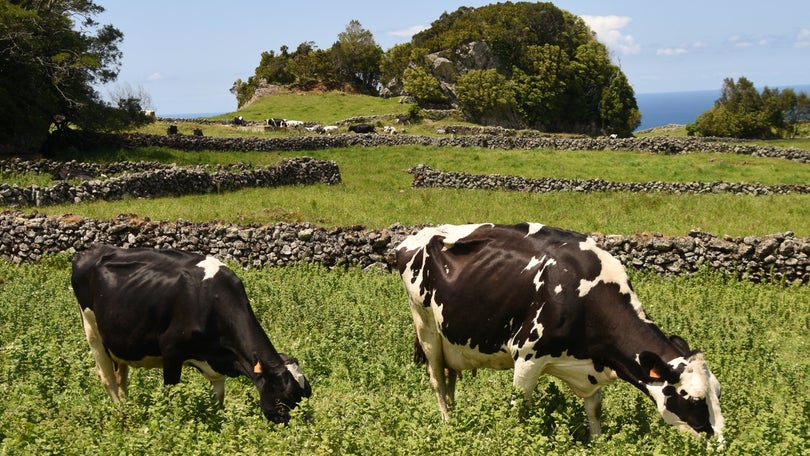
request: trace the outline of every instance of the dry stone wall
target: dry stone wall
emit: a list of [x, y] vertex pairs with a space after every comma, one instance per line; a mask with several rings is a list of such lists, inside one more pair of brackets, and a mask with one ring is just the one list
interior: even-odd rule
[[765, 185], [757, 183], [695, 182], [678, 183], [666, 182], [613, 182], [600, 179], [531, 178], [494, 174], [486, 175], [474, 175], [462, 172], [444, 172], [435, 170], [423, 164], [408, 169], [413, 176], [412, 187], [425, 187], [516, 191], [536, 193], [557, 192], [601, 192], [614, 191], [640, 193], [662, 192], [700, 194], [711, 193], [726, 193], [752, 195], [766, 195], [795, 193], [802, 194], [810, 194], [810, 184]]
[[2, 161], [0, 171], [8, 173], [20, 172], [49, 173], [66, 169], [70, 172], [95, 177], [108, 173], [124, 172], [120, 177], [87, 180], [76, 185], [63, 181], [49, 187], [33, 186], [23, 188], [16, 185], [0, 184], [0, 205], [21, 207], [36, 206], [97, 200], [116, 200], [126, 196], [147, 198], [228, 191], [251, 187], [271, 187], [283, 185], [310, 184], [316, 183], [335, 184], [342, 182], [338, 166], [334, 161], [316, 160], [306, 156], [283, 161], [266, 167], [254, 168], [244, 164], [226, 167], [218, 167], [211, 173], [209, 167], [184, 167], [145, 162], [139, 163], [129, 162], [117, 163], [101, 166], [94, 164], [72, 162], [63, 164], [44, 160], [29, 162], [17, 160]]
[[[311, 224], [240, 225], [215, 222], [195, 223], [180, 220], [173, 222], [159, 222], [125, 216], [110, 220], [98, 220], [69, 216], [58, 217], [9, 211], [0, 214], [0, 258], [16, 263], [37, 261], [49, 253], [75, 253], [99, 242], [125, 247], [177, 248], [216, 256], [246, 267], [266, 267], [292, 265], [304, 262], [315, 262], [330, 267], [355, 265], [366, 268], [395, 269], [394, 247], [408, 235], [417, 231], [421, 227], [408, 227], [397, 224], [378, 230], [367, 230], [360, 226], [324, 228]], [[797, 238], [790, 232], [761, 237], [721, 237], [694, 230], [686, 236], [672, 237], [645, 234], [628, 236], [593, 234], [598, 243], [628, 267], [649, 270], [666, 275], [690, 274], [702, 268], [721, 270], [733, 276], [753, 281], [777, 281], [789, 284], [807, 284], [810, 279], [810, 238]]]
[[183, 150], [278, 151], [318, 150], [331, 148], [415, 145], [456, 147], [479, 147], [495, 149], [536, 149], [618, 151], [640, 151], [664, 154], [673, 154], [703, 152], [726, 153], [787, 159], [803, 163], [810, 163], [810, 152], [794, 148], [783, 148], [763, 146], [747, 141], [724, 138], [672, 137], [628, 138], [548, 136], [531, 132], [527, 133], [495, 127], [482, 127], [472, 130], [468, 127], [445, 127], [444, 131], [449, 133], [460, 131], [472, 134], [447, 134], [438, 136], [370, 134], [305, 135], [284, 137], [234, 137], [228, 138], [201, 136], [175, 135], [162, 136], [138, 134], [84, 134], [76, 132], [54, 137], [53, 141], [60, 147], [74, 147], [84, 150], [100, 147], [119, 147], [123, 148], [157, 146]]

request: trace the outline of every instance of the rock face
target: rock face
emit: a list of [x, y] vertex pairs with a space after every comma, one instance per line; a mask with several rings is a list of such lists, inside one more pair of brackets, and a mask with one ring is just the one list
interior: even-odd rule
[[[394, 247], [407, 236], [416, 232], [423, 227], [408, 227], [397, 224], [378, 230], [367, 230], [360, 226], [324, 228], [311, 224], [239, 225], [222, 223], [163, 222], [124, 216], [111, 220], [94, 220], [69, 215], [57, 217], [8, 211], [0, 214], [0, 258], [16, 263], [36, 261], [49, 253], [73, 253], [81, 251], [98, 242], [124, 247], [177, 248], [211, 255], [249, 267], [264, 267], [293, 265], [303, 262], [314, 262], [330, 267], [356, 265], [366, 268], [395, 269]], [[810, 238], [796, 238], [791, 232], [759, 237], [720, 237], [694, 230], [688, 236], [672, 237], [645, 234], [628, 236], [593, 234], [597, 242], [629, 268], [650, 270], [663, 275], [690, 274], [702, 268], [720, 270], [732, 276], [757, 282], [778, 281], [788, 284], [807, 284], [810, 280]]]

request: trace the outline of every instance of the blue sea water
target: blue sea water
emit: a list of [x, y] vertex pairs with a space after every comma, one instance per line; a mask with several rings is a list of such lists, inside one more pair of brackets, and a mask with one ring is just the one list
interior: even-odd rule
[[637, 130], [644, 130], [649, 128], [671, 124], [687, 124], [693, 122], [702, 113], [711, 108], [720, 95], [720, 89], [710, 90], [679, 92], [657, 93], [637, 94], [636, 98], [639, 109], [642, 115], [641, 122]]
[[[671, 124], [685, 124], [692, 123], [701, 114], [712, 107], [714, 103], [720, 96], [721, 90], [709, 90], [657, 93], [636, 94], [637, 104], [642, 115], [641, 123], [636, 131]], [[810, 84], [788, 86], [798, 93], [803, 92], [810, 94]], [[788, 87], [779, 87], [780, 90]]]

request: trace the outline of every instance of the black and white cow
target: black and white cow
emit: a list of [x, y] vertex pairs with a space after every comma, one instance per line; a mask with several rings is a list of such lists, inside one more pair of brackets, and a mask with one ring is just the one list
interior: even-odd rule
[[448, 420], [448, 405], [453, 403], [456, 377], [462, 370], [482, 368], [514, 369], [513, 384], [523, 391], [527, 405], [542, 373], [564, 380], [578, 396], [584, 399], [591, 435], [600, 434], [601, 387], [621, 377], [645, 393], [654, 401], [665, 422], [683, 430], [717, 436], [722, 441], [723, 419], [719, 405], [720, 386], [699, 351], [692, 351], [680, 337], [668, 338], [646, 315], [621, 263], [585, 235], [538, 224], [528, 223], [509, 226], [488, 224], [429, 227], [405, 239], [396, 249], [398, 266], [408, 297], [418, 339], [427, 361], [431, 387], [436, 394], [442, 418]]
[[366, 134], [375, 132], [375, 127], [370, 124], [358, 124], [354, 125], [348, 126], [348, 130], [354, 132], [358, 134]]
[[241, 280], [228, 268], [215, 258], [178, 250], [122, 249], [105, 245], [94, 245], [88, 251], [78, 254], [73, 262], [72, 285], [79, 303], [84, 328], [103, 386], [113, 401], [118, 401], [127, 391], [129, 366], [163, 368], [164, 385], [179, 383], [183, 364], [195, 367], [211, 382], [220, 405], [224, 402], [225, 377], [247, 376], [259, 391], [261, 409], [266, 418], [277, 423], [288, 423], [291, 410], [305, 397], [311, 396], [311, 388], [296, 360], [276, 351], [253, 313]]

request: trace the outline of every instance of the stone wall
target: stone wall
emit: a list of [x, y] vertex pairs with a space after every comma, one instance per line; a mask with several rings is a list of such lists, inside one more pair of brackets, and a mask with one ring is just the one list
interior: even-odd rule
[[495, 149], [536, 149], [616, 151], [639, 151], [666, 154], [702, 152], [727, 153], [788, 159], [803, 163], [810, 163], [810, 152], [794, 148], [781, 148], [757, 145], [752, 142], [725, 138], [673, 137], [629, 138], [547, 136], [532, 132], [517, 131], [494, 127], [482, 127], [474, 131], [466, 127], [449, 127], [443, 129], [448, 132], [461, 131], [476, 133], [468, 135], [452, 134], [437, 136], [369, 134], [347, 134], [329, 135], [307, 134], [300, 136], [278, 137], [237, 137], [225, 138], [202, 136], [172, 135], [163, 136], [136, 134], [85, 134], [75, 132], [53, 137], [54, 145], [61, 147], [75, 147], [81, 150], [93, 149], [100, 146], [122, 148], [157, 146], [182, 150], [277, 151], [321, 150], [331, 148], [415, 145], [455, 147], [479, 147]]
[[[0, 214], [0, 258], [16, 263], [40, 260], [45, 253], [75, 253], [99, 242], [125, 247], [177, 248], [211, 255], [249, 267], [262, 267], [292, 265], [303, 262], [316, 262], [329, 267], [349, 265], [395, 269], [393, 249], [406, 236], [417, 231], [420, 227], [406, 227], [398, 224], [379, 230], [368, 230], [358, 226], [326, 228], [310, 224], [240, 225], [222, 223], [160, 222], [122, 216], [112, 220], [98, 220], [69, 216], [56, 217], [10, 211]], [[688, 274], [703, 268], [721, 270], [733, 276], [753, 281], [780, 281], [785, 283], [807, 284], [810, 280], [810, 238], [797, 238], [790, 232], [762, 237], [720, 237], [694, 230], [686, 236], [670, 237], [644, 234], [627, 236], [593, 234], [598, 243], [630, 268], [649, 270], [666, 275]]]
[[264, 167], [254, 168], [244, 164], [212, 168], [203, 166], [185, 167], [147, 162], [126, 162], [103, 165], [76, 162], [62, 163], [45, 160], [32, 161], [8, 160], [0, 162], [0, 171], [8, 173], [52, 173], [63, 170], [88, 177], [102, 176], [106, 173], [124, 173], [119, 177], [87, 180], [75, 185], [64, 180], [50, 187], [31, 186], [23, 188], [16, 185], [0, 184], [0, 205], [22, 207], [99, 200], [116, 200], [127, 196], [147, 198], [228, 191], [251, 187], [271, 187], [283, 185], [298, 185], [318, 183], [332, 184], [341, 183], [341, 178], [337, 164], [333, 161], [316, 160], [308, 157], [302, 157], [287, 160]]
[[474, 175], [462, 172], [444, 172], [435, 170], [423, 164], [408, 169], [413, 176], [412, 187], [423, 187], [500, 190], [538, 193], [555, 192], [598, 192], [615, 191], [641, 193], [662, 192], [700, 194], [713, 193], [725, 193], [755, 195], [787, 194], [791, 193], [810, 194], [810, 184], [765, 185], [757, 183], [702, 182], [673, 183], [669, 182], [613, 182], [600, 179], [532, 178], [495, 174], [485, 175]]

